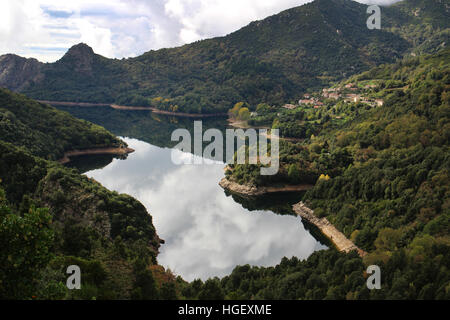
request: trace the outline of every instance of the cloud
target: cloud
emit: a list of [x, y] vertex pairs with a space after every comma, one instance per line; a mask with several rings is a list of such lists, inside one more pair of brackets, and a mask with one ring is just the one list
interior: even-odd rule
[[153, 146], [138, 140], [126, 138], [125, 140], [136, 152], [130, 155], [126, 161], [115, 160], [105, 168], [88, 172], [87, 176], [92, 177], [110, 189], [129, 194], [135, 197], [144, 204], [150, 213], [159, 236], [166, 241], [161, 247], [158, 256], [158, 262], [189, 281], [199, 278], [205, 280], [210, 277], [223, 276], [230, 273], [236, 265], [248, 264], [262, 266], [276, 265], [284, 256], [306, 258], [314, 251], [325, 249], [305, 228], [298, 217], [277, 215], [265, 210], [249, 211], [226, 195], [223, 189], [217, 183], [223, 176], [223, 165], [176, 165], [171, 162], [172, 150]]
[[[102, 55], [113, 58], [132, 57], [153, 49], [176, 46], [207, 38], [226, 35], [246, 25], [252, 21], [262, 19], [286, 9], [306, 3], [312, 0], [140, 0], [81, 0], [66, 2], [55, 0], [1, 0], [0, 5], [0, 54], [14, 53], [29, 57], [34, 57], [44, 61], [54, 61], [60, 58], [68, 48], [77, 43], [84, 42], [93, 47], [94, 51]], [[362, 0], [358, 2], [385, 4], [396, 2], [393, 0]]]

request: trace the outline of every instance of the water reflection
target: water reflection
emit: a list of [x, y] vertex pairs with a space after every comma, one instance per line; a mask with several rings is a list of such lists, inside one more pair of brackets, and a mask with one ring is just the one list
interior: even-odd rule
[[[114, 159], [111, 163], [102, 169], [93, 170], [86, 173], [100, 182], [107, 188], [132, 195], [142, 202], [153, 216], [153, 220], [158, 233], [166, 242], [162, 247], [158, 258], [158, 262], [189, 281], [198, 278], [204, 279], [229, 274], [236, 265], [248, 264], [260, 266], [269, 266], [278, 264], [283, 256], [305, 258], [313, 252], [325, 248], [305, 228], [298, 217], [289, 215], [289, 207], [277, 206], [277, 215], [267, 209], [257, 211], [258, 205], [235, 201], [222, 190], [218, 184], [224, 173], [222, 164], [197, 166], [193, 165], [176, 166], [171, 161], [171, 149], [157, 147], [135, 139], [124, 139], [136, 152], [130, 155], [126, 161]], [[184, 156], [181, 152], [176, 151], [180, 157]], [[268, 205], [259, 208], [274, 208]]]
[[84, 173], [96, 169], [100, 169], [105, 167], [112, 162], [114, 158], [119, 158], [112, 155], [91, 155], [87, 156], [75, 156], [70, 158], [70, 162], [66, 164], [66, 166], [78, 169], [79, 173]]
[[[171, 134], [174, 130], [183, 128], [189, 130], [193, 137], [193, 123], [196, 119], [187, 118], [180, 118], [156, 114], [149, 111], [137, 111], [117, 110], [107, 107], [92, 108], [80, 107], [59, 107], [58, 109], [69, 112], [77, 118], [84, 119], [104, 127], [118, 136], [123, 136], [132, 137], [159, 147], [174, 147], [179, 143], [171, 141]], [[224, 118], [207, 118], [203, 119], [197, 119], [202, 121], [203, 130], [214, 128], [224, 131], [228, 124]]]

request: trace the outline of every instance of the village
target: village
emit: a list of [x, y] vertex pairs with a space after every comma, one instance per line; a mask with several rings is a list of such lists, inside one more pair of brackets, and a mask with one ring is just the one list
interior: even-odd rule
[[353, 83], [349, 83], [344, 86], [328, 88], [324, 88], [321, 93], [313, 94], [304, 94], [302, 98], [298, 101], [298, 105], [288, 104], [284, 105], [283, 108], [292, 110], [300, 106], [313, 106], [314, 109], [319, 109], [332, 100], [336, 101], [342, 100], [348, 103], [360, 103], [375, 107], [383, 106], [384, 102], [382, 99], [371, 98], [367, 96], [373, 90], [377, 88], [377, 85], [373, 84], [368, 84], [363, 87], [362, 88]]
[[313, 92], [303, 94], [301, 98], [296, 102], [277, 106], [270, 106], [264, 103], [260, 104], [254, 109], [244, 102], [237, 103], [233, 108], [229, 110], [229, 122], [231, 126], [239, 128], [265, 128], [280, 129], [280, 138], [300, 140], [318, 134], [325, 123], [331, 124], [341, 123], [349, 120], [362, 111], [361, 109], [368, 110], [380, 107], [384, 105], [384, 100], [379, 98], [379, 92], [383, 84], [370, 80], [340, 84]]

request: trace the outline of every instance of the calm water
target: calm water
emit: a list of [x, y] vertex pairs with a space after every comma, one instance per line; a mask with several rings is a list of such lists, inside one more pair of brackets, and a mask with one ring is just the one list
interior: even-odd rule
[[[132, 195], [144, 204], [153, 217], [153, 222], [160, 237], [166, 241], [161, 247], [158, 262], [189, 281], [197, 278], [206, 279], [210, 277], [227, 275], [238, 265], [248, 264], [260, 266], [270, 266], [278, 264], [283, 256], [305, 258], [313, 252], [325, 248], [306, 230], [300, 218], [290, 215], [279, 215], [267, 210], [259, 210], [249, 211], [225, 193], [218, 183], [224, 174], [223, 165], [185, 165], [177, 166], [171, 163], [171, 149], [157, 147], [135, 139], [124, 139], [136, 152], [130, 155], [127, 160], [114, 160], [102, 169], [88, 171], [86, 175], [94, 178], [107, 188]], [[174, 151], [181, 157], [188, 156], [178, 151]]]
[[[230, 196], [217, 184], [224, 176], [224, 164], [206, 165], [176, 165], [171, 162], [171, 155], [174, 144], [170, 140], [171, 132], [178, 127], [192, 129], [192, 120], [167, 118], [144, 112], [119, 111], [107, 108], [102, 109], [76, 108], [65, 108], [76, 116], [103, 126], [117, 135], [137, 138], [123, 138], [135, 151], [125, 160], [114, 159], [110, 156], [80, 157], [71, 163], [109, 189], [132, 195], [144, 204], [153, 217], [153, 221], [159, 236], [166, 241], [161, 247], [158, 262], [189, 281], [199, 278], [204, 280], [211, 277], [228, 275], [236, 265], [275, 266], [284, 257], [306, 258], [315, 251], [327, 248], [317, 241], [305, 227], [300, 218], [292, 214], [291, 205], [301, 199], [302, 194], [266, 196], [256, 200], [247, 200], [234, 196]], [[203, 121], [205, 128], [225, 129], [226, 123], [223, 119]], [[186, 157], [190, 155], [175, 151], [178, 157]]]

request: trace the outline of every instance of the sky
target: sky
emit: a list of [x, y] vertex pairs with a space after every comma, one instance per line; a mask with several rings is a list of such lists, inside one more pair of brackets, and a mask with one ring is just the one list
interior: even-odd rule
[[[111, 58], [134, 57], [150, 50], [177, 46], [203, 39], [219, 36], [223, 36], [239, 29], [252, 21], [259, 20], [287, 9], [307, 3], [312, 0], [73, 0], [69, 1], [53, 0], [0, 0], [0, 54], [13, 53], [26, 57], [32, 57], [44, 62], [53, 62], [61, 58], [72, 45], [83, 42], [92, 47], [96, 53]], [[357, 0], [362, 3], [389, 4], [399, 0]]]

